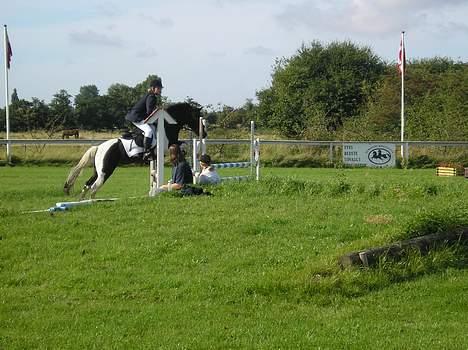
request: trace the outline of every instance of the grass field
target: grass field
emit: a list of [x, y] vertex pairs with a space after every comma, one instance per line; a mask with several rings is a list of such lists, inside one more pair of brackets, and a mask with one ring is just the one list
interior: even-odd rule
[[117, 202], [103, 203], [52, 214], [26, 212], [51, 207], [57, 202], [76, 199], [63, 196], [61, 188], [69, 169], [64, 167], [0, 167], [0, 349], [272, 349], [468, 349], [468, 261], [466, 252], [460, 248], [440, 249], [423, 258], [415, 254], [398, 263], [384, 262], [377, 268], [340, 270], [336, 258], [347, 252], [389, 243], [418, 231], [436, 231], [455, 224], [468, 224], [468, 180], [461, 178], [437, 178], [434, 170], [364, 169], [263, 169], [261, 182], [233, 183], [210, 188], [214, 196], [180, 197], [167, 193], [152, 199], [145, 197], [148, 190], [148, 169], [143, 167], [119, 168], [99, 194], [100, 198], [119, 197]]

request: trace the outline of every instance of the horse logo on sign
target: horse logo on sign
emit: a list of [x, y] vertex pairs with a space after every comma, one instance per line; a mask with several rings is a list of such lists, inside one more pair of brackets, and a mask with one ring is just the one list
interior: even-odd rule
[[392, 153], [390, 150], [383, 146], [375, 146], [377, 147], [372, 147], [368, 152], [368, 158], [370, 162], [374, 164], [379, 166], [384, 165], [388, 163], [392, 160]]

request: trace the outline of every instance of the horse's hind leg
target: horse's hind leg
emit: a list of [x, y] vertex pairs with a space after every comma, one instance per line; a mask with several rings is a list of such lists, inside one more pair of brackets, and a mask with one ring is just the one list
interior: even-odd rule
[[120, 158], [119, 143], [115, 142], [116, 143], [111, 144], [109, 148], [103, 150], [103, 151], [96, 154], [95, 163], [95, 177], [88, 180], [87, 186], [90, 191], [90, 197], [94, 198], [97, 192], [100, 188], [112, 174], [117, 166]]

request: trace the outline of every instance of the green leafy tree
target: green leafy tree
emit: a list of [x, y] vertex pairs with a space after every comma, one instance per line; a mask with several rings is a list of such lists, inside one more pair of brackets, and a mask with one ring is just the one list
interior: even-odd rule
[[217, 117], [218, 125], [223, 128], [231, 128], [235, 127], [236, 123], [235, 121], [236, 117], [236, 112], [235, 108], [232, 107], [227, 105], [222, 105], [220, 109], [217, 113]]
[[429, 92], [420, 96], [417, 102], [410, 105], [407, 111], [407, 123], [406, 127], [407, 133], [407, 138], [414, 140], [468, 140], [468, 66], [465, 65], [463, 70], [455, 71], [451, 69], [445, 72], [437, 74], [439, 79], [433, 77], [432, 82], [434, 84]]
[[205, 106], [205, 118], [207, 121], [209, 125], [216, 125], [217, 123], [218, 114], [212, 104], [209, 104]]
[[5, 130], [6, 128], [6, 108], [0, 108], [0, 130]]
[[9, 109], [10, 125], [11, 131], [24, 131], [31, 130], [30, 124], [30, 116], [31, 102], [23, 99], [19, 99], [17, 95], [15, 99], [12, 98], [13, 102], [10, 104]]
[[34, 97], [33, 96], [28, 115], [28, 125], [30, 130], [44, 129], [47, 123], [50, 113], [48, 105], [44, 101]]
[[101, 101], [98, 88], [94, 85], [89, 85], [87, 86], [82, 86], [80, 89], [79, 94], [75, 96], [75, 112], [78, 124], [80, 128], [87, 129], [95, 129], [102, 128], [105, 124], [103, 120], [103, 107]]
[[112, 126], [118, 128], [122, 128], [128, 125], [125, 119], [125, 116], [135, 103], [136, 99], [134, 89], [126, 85], [122, 84], [112, 84], [109, 88], [106, 96], [103, 103], [106, 107], [106, 115], [108, 120], [112, 120]]
[[15, 103], [19, 101], [18, 92], [17, 94], [17, 89], [15, 88], [14, 87], [13, 92], [11, 97], [11, 101], [9, 102], [14, 103]]
[[256, 119], [256, 107], [251, 99], [247, 99], [243, 106], [236, 108], [231, 106], [218, 104], [217, 109], [213, 109], [211, 105], [211, 109], [207, 114], [207, 118], [214, 120], [209, 124], [216, 124], [221, 127], [230, 129], [235, 128], [250, 128], [250, 121]]
[[250, 127], [250, 122], [252, 121], [257, 122], [257, 113], [255, 104], [254, 104], [252, 99], [247, 99], [242, 107], [241, 124], [245, 127]]
[[127, 110], [122, 109], [121, 111], [117, 110], [114, 104], [115, 100], [111, 99], [108, 95], [104, 95], [99, 98], [101, 109], [102, 107], [100, 118], [101, 122], [99, 128], [108, 129], [110, 130], [126, 128], [126, 122], [125, 117]]
[[[48, 106], [43, 101], [33, 97], [31, 102], [24, 99], [20, 99], [16, 89], [14, 89], [11, 98], [11, 103], [9, 108], [11, 131], [34, 131], [45, 127], [49, 114]], [[3, 115], [5, 115], [5, 109], [3, 109]], [[5, 123], [1, 124], [5, 126]]]
[[75, 117], [74, 110], [71, 101], [71, 96], [67, 91], [62, 89], [57, 93], [54, 96], [49, 106], [50, 110], [50, 116], [47, 122], [46, 126], [46, 130], [48, 134], [52, 134], [62, 128], [68, 129], [69, 128], [77, 128], [77, 121]]
[[334, 42], [325, 47], [315, 40], [310, 46], [303, 45], [293, 57], [280, 59], [276, 63], [272, 77], [272, 87], [256, 93], [259, 100], [258, 117], [266, 122], [267, 126], [275, 128], [288, 136], [303, 136], [310, 129], [325, 129], [322, 131], [336, 131], [346, 119], [359, 115], [373, 91], [385, 68], [384, 62], [367, 47], [360, 47], [350, 42]]
[[[455, 63], [452, 59], [435, 57], [430, 59], [415, 60], [408, 63], [405, 75], [405, 105], [406, 137], [413, 140], [436, 140], [463, 139], [463, 134], [466, 140], [468, 129], [466, 125], [467, 121], [468, 81], [468, 65], [460, 62]], [[373, 97], [369, 102], [367, 111], [361, 121], [355, 125], [355, 129], [368, 130], [367, 138], [399, 139], [401, 124], [401, 79], [394, 66], [387, 66], [387, 72], [378, 86]]]
[[[9, 108], [9, 112], [10, 130], [13, 131], [23, 131], [28, 129], [28, 124], [26, 116], [28, 113], [31, 104], [29, 101], [19, 98], [18, 94], [17, 89], [13, 89], [11, 96]], [[6, 114], [6, 108], [5, 111]]]

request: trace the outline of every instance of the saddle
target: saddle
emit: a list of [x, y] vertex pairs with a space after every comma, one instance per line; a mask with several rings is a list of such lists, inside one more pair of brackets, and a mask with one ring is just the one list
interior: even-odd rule
[[126, 130], [121, 136], [122, 139], [131, 140], [133, 140], [138, 147], [144, 147], [144, 137], [143, 133], [140, 129], [136, 129], [134, 130]]

